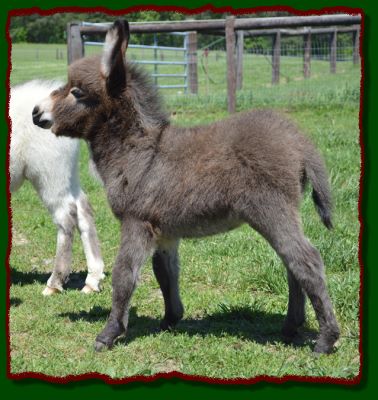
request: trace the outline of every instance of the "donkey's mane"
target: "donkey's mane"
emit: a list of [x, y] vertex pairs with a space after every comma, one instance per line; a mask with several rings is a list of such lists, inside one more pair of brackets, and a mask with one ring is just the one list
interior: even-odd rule
[[159, 131], [169, 125], [169, 120], [167, 112], [165, 110], [164, 103], [160, 94], [156, 86], [152, 83], [151, 78], [146, 71], [134, 63], [132, 62], [127, 62], [126, 71], [127, 69], [127, 93], [132, 102], [133, 106], [140, 118], [140, 122], [142, 126], [146, 131], [159, 130]]

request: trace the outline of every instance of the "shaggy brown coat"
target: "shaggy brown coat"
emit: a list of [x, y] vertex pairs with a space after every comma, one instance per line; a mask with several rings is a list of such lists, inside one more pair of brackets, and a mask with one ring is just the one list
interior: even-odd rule
[[165, 302], [165, 315], [161, 325], [165, 329], [172, 327], [182, 318], [183, 310], [178, 287], [178, 243], [180, 238], [204, 236], [231, 229], [246, 222], [261, 234], [271, 245], [282, 259], [288, 271], [289, 289], [288, 311], [283, 330], [284, 337], [291, 339], [305, 320], [305, 292], [314, 307], [321, 331], [314, 351], [329, 353], [340, 334], [326, 287], [322, 260], [318, 252], [305, 237], [301, 228], [298, 210], [304, 185], [308, 180], [313, 188], [313, 199], [324, 224], [331, 228], [331, 198], [324, 164], [315, 148], [290, 121], [273, 111], [257, 110], [233, 115], [226, 119], [209, 125], [181, 128], [172, 126], [162, 108], [160, 98], [144, 72], [124, 59], [128, 38], [128, 24], [118, 20], [109, 31], [102, 56], [81, 59], [70, 66], [67, 86], [51, 94], [49, 105], [36, 106], [33, 116], [35, 123], [49, 128], [57, 135], [80, 136], [89, 143], [97, 168], [105, 186], [110, 206], [122, 225], [121, 247], [113, 271], [113, 299], [112, 310], [106, 326], [96, 339], [96, 350], [110, 347], [118, 336], [126, 331], [130, 301], [140, 269], [149, 253], [153, 253], [153, 268], [162, 290]]

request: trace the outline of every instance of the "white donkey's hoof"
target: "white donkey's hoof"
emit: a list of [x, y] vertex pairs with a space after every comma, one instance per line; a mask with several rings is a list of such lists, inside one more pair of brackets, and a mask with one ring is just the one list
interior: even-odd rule
[[92, 287], [87, 284], [82, 288], [81, 292], [87, 294], [99, 292], [100, 290], [93, 289]]
[[49, 296], [60, 293], [62, 292], [58, 289], [56, 288], [51, 288], [47, 286], [43, 291], [43, 293], [42, 291], [43, 296]]

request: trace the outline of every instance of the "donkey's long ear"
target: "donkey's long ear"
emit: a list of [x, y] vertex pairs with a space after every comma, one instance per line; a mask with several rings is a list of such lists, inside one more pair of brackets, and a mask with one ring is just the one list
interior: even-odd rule
[[129, 37], [129, 23], [125, 20], [116, 20], [107, 33], [102, 56], [101, 71], [106, 81], [106, 88], [109, 95], [113, 97], [118, 97], [126, 87], [126, 74], [125, 53], [128, 45]]

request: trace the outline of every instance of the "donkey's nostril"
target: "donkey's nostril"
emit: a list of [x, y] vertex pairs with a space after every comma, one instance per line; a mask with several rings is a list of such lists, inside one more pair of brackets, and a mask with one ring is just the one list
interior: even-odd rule
[[51, 121], [43, 117], [44, 114], [38, 106], [35, 106], [32, 112], [32, 119], [34, 124], [42, 128], [48, 129], [47, 128], [51, 127]]
[[39, 106], [35, 106], [33, 109], [32, 114], [33, 117], [38, 115], [40, 112]]
[[35, 106], [32, 112], [32, 118], [33, 122], [35, 125], [39, 125], [40, 119], [42, 114], [38, 106]]

